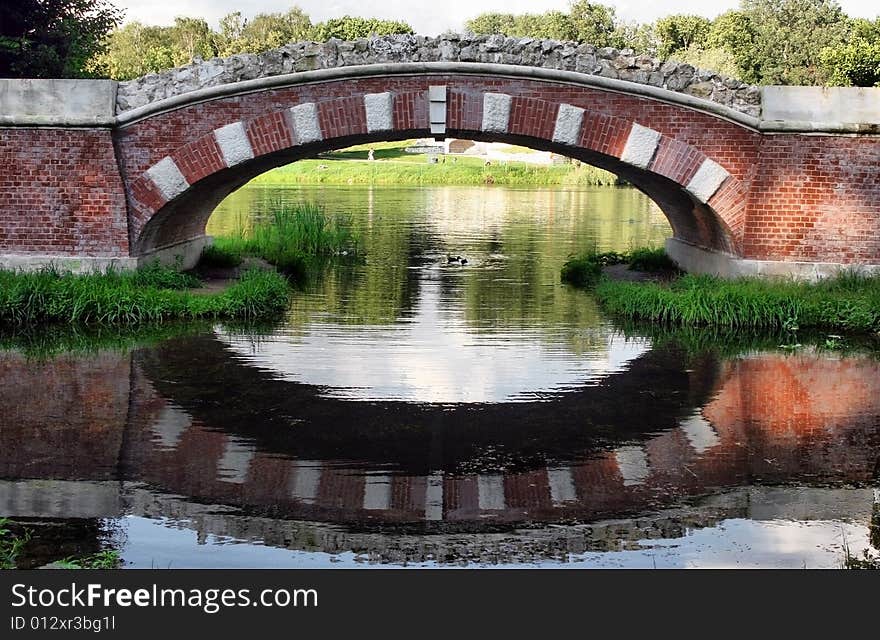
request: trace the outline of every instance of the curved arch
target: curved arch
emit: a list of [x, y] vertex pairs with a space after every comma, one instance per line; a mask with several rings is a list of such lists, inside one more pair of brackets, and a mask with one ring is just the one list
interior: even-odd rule
[[[614, 115], [578, 104], [578, 92], [555, 91], [560, 97], [544, 96], [545, 82], [534, 80], [503, 81], [495, 78], [476, 86], [448, 76], [395, 85], [375, 78], [353, 88], [343, 81], [320, 84], [321, 95], [299, 86], [297, 97], [278, 109], [278, 95], [272, 95], [273, 109], [243, 119], [220, 100], [194, 106], [220, 126], [187, 139], [187, 132], [160, 158], [130, 181], [131, 243], [134, 255], [143, 255], [202, 236], [212, 209], [229, 193], [266, 170], [323, 152], [360, 143], [432, 136], [439, 125], [446, 136], [518, 144], [559, 153], [608, 170], [626, 179], [653, 199], [668, 217], [676, 239], [710, 249], [740, 256], [747, 190], [738, 177], [692, 143], [671, 133], [682, 126], [670, 121], [670, 107], [655, 119], [642, 103], [639, 117]], [[442, 122], [431, 122], [432, 104], [443, 111]], [[676, 106], [680, 120], [696, 117], [693, 111]], [[651, 103], [640, 96], [629, 99]]]

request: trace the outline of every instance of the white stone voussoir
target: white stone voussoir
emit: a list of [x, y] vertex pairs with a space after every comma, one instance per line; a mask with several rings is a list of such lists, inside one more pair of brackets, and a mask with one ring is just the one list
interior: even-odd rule
[[214, 137], [220, 149], [227, 166], [231, 167], [253, 158], [254, 154], [243, 123], [239, 121], [214, 130]]
[[366, 114], [366, 124], [368, 132], [393, 130], [393, 96], [389, 91], [384, 93], [368, 94], [364, 95], [364, 99]]
[[166, 156], [147, 170], [146, 173], [156, 186], [165, 199], [169, 201], [173, 199], [188, 189], [190, 185], [172, 158]]
[[304, 144], [323, 140], [323, 135], [318, 116], [317, 107], [315, 103], [303, 103], [291, 108], [290, 109], [294, 127], [295, 136], [299, 144]]
[[653, 158], [660, 141], [661, 134], [657, 131], [635, 123], [633, 125], [621, 156], [621, 161], [643, 169], [647, 168]]
[[708, 203], [709, 199], [715, 194], [722, 184], [729, 176], [729, 172], [716, 162], [707, 158], [701, 165], [685, 189], [703, 203]]
[[575, 146], [578, 144], [585, 111], [584, 109], [568, 104], [561, 104], [558, 112], [553, 135], [553, 141], [571, 146]]
[[487, 132], [507, 132], [508, 128], [512, 101], [512, 97], [508, 94], [494, 93], [484, 93], [482, 124], [481, 129]]

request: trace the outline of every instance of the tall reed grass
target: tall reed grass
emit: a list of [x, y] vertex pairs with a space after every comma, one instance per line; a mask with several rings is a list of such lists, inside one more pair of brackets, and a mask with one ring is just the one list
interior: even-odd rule
[[304, 262], [311, 258], [333, 255], [358, 253], [357, 237], [352, 233], [350, 220], [339, 215], [329, 216], [317, 204], [305, 203], [292, 206], [278, 205], [268, 218], [256, 220], [250, 230], [240, 229], [233, 235], [216, 237], [212, 246], [203, 253], [202, 263], [212, 266], [233, 266], [240, 264], [245, 255], [261, 258], [285, 271], [300, 271]]
[[594, 290], [595, 296], [604, 309], [615, 315], [636, 320], [644, 320], [671, 325], [723, 326], [738, 329], [765, 330], [796, 330], [800, 328], [820, 328], [847, 331], [867, 332], [880, 330], [880, 279], [846, 274], [814, 284], [799, 282], [745, 278], [731, 281], [708, 276], [686, 275], [668, 284], [649, 282], [625, 282], [600, 279]]
[[179, 319], [215, 318], [220, 319], [251, 318], [277, 313], [286, 308], [290, 291], [286, 278], [274, 272], [255, 270], [248, 271], [231, 287], [217, 294], [201, 295], [183, 289], [186, 279], [167, 272], [168, 267], [152, 267], [138, 272], [115, 272], [75, 275], [50, 269], [29, 273], [0, 271], [0, 325], [18, 328], [48, 324], [91, 325], [133, 324]]
[[624, 319], [651, 322], [673, 326], [699, 326], [724, 327], [736, 330], [775, 330], [790, 331], [807, 328], [862, 332], [880, 331], [880, 277], [868, 277], [849, 272], [815, 283], [798, 282], [789, 280], [749, 278], [726, 280], [710, 276], [686, 274], [667, 282], [637, 282], [613, 280], [603, 275], [602, 267], [613, 264], [630, 263], [630, 268], [646, 271], [674, 271], [675, 266], [662, 249], [636, 249], [626, 254], [590, 252], [566, 261], [561, 273], [563, 280], [580, 287], [594, 287], [594, 295], [605, 310]]

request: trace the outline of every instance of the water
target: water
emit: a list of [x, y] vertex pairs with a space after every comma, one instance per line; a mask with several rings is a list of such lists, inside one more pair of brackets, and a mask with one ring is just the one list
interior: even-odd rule
[[[857, 553], [880, 544], [880, 361], [873, 352], [777, 349], [774, 339], [742, 345], [691, 334], [671, 335], [613, 324], [586, 293], [559, 284], [559, 268], [569, 254], [594, 246], [603, 250], [658, 244], [670, 232], [663, 216], [639, 193], [625, 189], [329, 188], [246, 189], [226, 201], [210, 224], [214, 231], [243, 223], [280, 200], [316, 199], [332, 211], [349, 213], [366, 249], [365, 263], [334, 265], [304, 284], [282, 325], [256, 330], [216, 325], [122, 349], [84, 340], [84, 348], [48, 357], [23, 340], [0, 354], [0, 513], [32, 531], [18, 564], [27, 567], [114, 547], [128, 567], [536, 566], [540, 567], [841, 566], [845, 546]], [[466, 257], [466, 266], [448, 263], [447, 254]]]

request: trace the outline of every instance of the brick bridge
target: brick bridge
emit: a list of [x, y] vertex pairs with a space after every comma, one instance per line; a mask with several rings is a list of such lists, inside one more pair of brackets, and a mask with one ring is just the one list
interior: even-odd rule
[[[440, 61], [360, 64], [207, 83], [132, 101], [131, 90], [157, 80], [153, 76], [124, 85], [102, 80], [0, 80], [0, 266], [32, 268], [53, 261], [78, 270], [115, 264], [127, 268], [153, 256], [168, 260], [179, 254], [191, 264], [208, 241], [203, 232], [211, 212], [226, 195], [268, 169], [352, 144], [430, 136], [506, 142], [559, 153], [614, 172], [651, 197], [667, 215], [675, 236], [667, 245], [671, 255], [689, 270], [724, 274], [789, 274], [805, 278], [823, 276], [847, 264], [880, 271], [880, 89], [754, 88], [708, 75], [706, 85], [724, 88], [725, 104], [714, 91], [672, 90], [661, 72], [606, 77], [600, 74], [509, 63]], [[725, 85], [752, 92], [759, 104], [743, 106], [730, 101]], [[170, 72], [203, 74], [209, 62]]]

